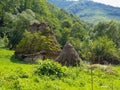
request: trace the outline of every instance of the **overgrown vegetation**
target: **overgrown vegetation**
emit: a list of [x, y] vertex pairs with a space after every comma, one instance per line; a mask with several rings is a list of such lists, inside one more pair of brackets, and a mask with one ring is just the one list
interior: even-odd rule
[[[56, 7], [52, 5], [44, 0], [1, 0], [0, 3], [0, 90], [28, 90], [67, 90], [65, 89], [72, 90], [91, 90], [91, 81], [93, 82], [93, 88], [96, 90], [106, 90], [110, 89], [119, 90], [120, 88], [120, 71], [119, 66], [113, 66], [113, 69], [115, 69], [115, 74], [101, 71], [99, 68], [93, 69], [95, 70], [90, 69], [85, 65], [73, 67], [65, 67], [51, 60], [40, 61], [39, 63], [34, 64], [26, 63], [21, 60], [16, 59], [14, 56], [14, 50], [18, 51], [18, 52], [27, 54], [29, 53], [31, 54], [35, 52], [40, 51], [43, 49], [47, 51], [48, 55], [52, 51], [53, 53], [59, 49], [57, 45], [52, 40], [49, 34], [44, 35], [36, 30], [34, 33], [30, 32], [29, 27], [31, 24], [35, 23], [48, 22], [49, 26], [55, 33], [55, 35], [62, 48], [67, 41], [73, 44], [73, 45], [78, 52], [83, 61], [94, 63], [111, 64], [120, 64], [120, 22], [113, 21], [107, 22], [100, 22], [94, 26], [83, 21], [82, 21], [77, 17], [72, 14], [70, 14], [64, 10]], [[92, 75], [93, 81], [90, 79]], [[32, 61], [33, 59], [35, 57], [32, 57]], [[49, 31], [49, 28], [46, 29]]]
[[18, 53], [29, 53], [30, 54], [38, 52], [41, 50], [44, 50], [48, 52], [55, 52], [60, 51], [59, 44], [58, 46], [56, 42], [55, 44], [55, 42], [51, 37], [50, 35], [46, 35], [46, 36], [42, 34], [39, 32], [32, 33], [28, 32], [26, 32], [23, 37], [22, 39], [17, 46], [16, 51]]
[[[79, 54], [83, 60], [90, 60], [95, 62], [104, 63], [101, 61], [105, 60], [109, 63], [119, 64], [120, 60], [120, 49], [119, 51], [120, 45], [120, 23], [115, 21], [105, 22], [101, 22], [93, 26], [82, 21], [77, 17], [73, 15], [66, 12], [65, 10], [57, 8], [54, 6], [46, 2], [46, 0], [32, 0], [28, 1], [24, 0], [22, 1], [18, 0], [18, 2], [14, 1], [15, 0], [11, 1], [7, 0], [8, 1], [1, 0], [0, 3], [1, 12], [0, 17], [0, 23], [1, 21], [0, 28], [0, 36], [2, 39], [2, 43], [4, 40], [4, 45], [9, 48], [12, 49], [16, 49], [16, 46], [20, 48], [21, 49], [17, 51], [23, 52], [28, 50], [28, 52], [33, 52], [38, 51], [42, 49], [45, 50], [50, 51], [52, 50], [53, 52], [57, 50], [57, 48], [51, 40], [49, 36], [50, 35], [45, 36], [41, 35], [37, 32], [33, 34], [29, 33], [29, 25], [33, 23], [48, 22], [50, 25], [51, 29], [53, 29], [57, 38], [58, 42], [60, 43], [61, 47], [63, 47], [67, 41], [71, 42], [75, 48], [79, 53]], [[8, 4], [9, 3], [12, 5], [8, 6]], [[31, 43], [32, 41], [32, 47], [31, 45], [30, 41]], [[53, 45], [54, 46], [56, 47], [54, 49]], [[36, 40], [33, 39], [36, 38]]]
[[[61, 47], [63, 47], [67, 41], [71, 42], [76, 49], [83, 60], [90, 60], [94, 62], [104, 63], [103, 62], [103, 60], [108, 62], [109, 63], [119, 64], [120, 62], [120, 49], [119, 51], [120, 45], [120, 23], [115, 21], [105, 22], [101, 22], [92, 27], [93, 26], [82, 21], [77, 17], [73, 15], [66, 12], [65, 10], [57, 8], [44, 0], [29, 0], [31, 1], [24, 0], [22, 1], [18, 0], [18, 2], [14, 1], [15, 0], [11, 1], [7, 0], [8, 1], [1, 0], [0, 3], [0, 11], [1, 9], [0, 20], [1, 24], [0, 25], [0, 37], [5, 40], [3, 40], [6, 47], [17, 50], [16, 45], [20, 50], [17, 51], [23, 52], [28, 50], [28, 52], [33, 52], [38, 51], [44, 49], [48, 51], [55, 51], [58, 49], [55, 45], [51, 40], [49, 36], [50, 35], [42, 35], [37, 32], [33, 34], [34, 33], [29, 33], [29, 25], [34, 23], [47, 22], [50, 24], [50, 28], [54, 30], [56, 36], [59, 43], [60, 43]], [[12, 4], [9, 7], [8, 3]]]
[[46, 76], [54, 75], [59, 78], [63, 76], [65, 76], [65, 74], [66, 70], [65, 72], [66, 68], [65, 66], [63, 67], [58, 63], [54, 61], [48, 60], [44, 60], [46, 61], [41, 61], [39, 62], [39, 66], [38, 66], [36, 71], [34, 72], [37, 73], [39, 75], [48, 75]]
[[[91, 70], [86, 68], [86, 66], [82, 67], [69, 67], [65, 68], [65, 72], [64, 70], [65, 75], [61, 74], [63, 75], [59, 78], [58, 79], [56, 75], [60, 76], [58, 75], [62, 73], [56, 74], [46, 72], [49, 70], [60, 72], [63, 67], [57, 64], [53, 61], [37, 61], [41, 63], [39, 64], [27, 64], [21, 61], [21, 62], [13, 58], [11, 58], [14, 53], [14, 51], [7, 50], [3, 49], [0, 49], [0, 89], [3, 90], [10, 90], [8, 89], [17, 90], [39, 90], [37, 89], [46, 90], [67, 90], [65, 89], [74, 90], [91, 90]], [[120, 67], [118, 66], [114, 66], [113, 69], [117, 71], [117, 74], [110, 74], [106, 72], [101, 71], [101, 69], [94, 69], [93, 72], [93, 77], [94, 83], [93, 88], [96, 90], [112, 90], [113, 87], [113, 90], [119, 90], [120, 88], [120, 79], [119, 81], [120, 73]], [[35, 71], [37, 70], [39, 71], [38, 75], [37, 72], [35, 75]], [[44, 75], [41, 74], [45, 73], [44, 74]], [[37, 68], [40, 67], [39, 69]], [[57, 71], [56, 69], [57, 67]], [[46, 70], [43, 70], [44, 69]], [[41, 71], [42, 70], [44, 71]]]

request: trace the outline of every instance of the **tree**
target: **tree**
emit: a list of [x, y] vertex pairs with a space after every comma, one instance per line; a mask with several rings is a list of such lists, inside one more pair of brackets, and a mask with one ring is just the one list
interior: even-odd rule
[[[16, 48], [16, 46], [22, 38], [25, 31], [26, 30], [28, 29], [30, 24], [36, 22], [40, 22], [35, 19], [36, 18], [35, 14], [32, 10], [28, 9], [25, 11], [24, 11], [21, 13], [17, 15], [13, 15], [10, 17], [14, 16], [16, 18], [14, 18], [12, 23], [10, 24], [11, 23], [5, 22], [8, 23], [8, 24], [5, 25], [9, 28], [7, 34], [8, 34], [9, 44], [9, 48], [14, 49], [12, 48]], [[10, 27], [8, 26], [11, 25]], [[9, 19], [8, 21], [10, 21]]]
[[92, 46], [90, 47], [92, 47], [90, 51], [92, 54], [91, 58], [93, 59], [94, 63], [104, 63], [104, 61], [107, 61], [109, 63], [113, 63], [117, 64], [119, 62], [120, 64], [120, 59], [118, 51], [114, 42], [106, 36], [102, 36], [104, 37], [100, 37], [94, 40]]
[[68, 40], [68, 38], [70, 35], [70, 29], [66, 28], [63, 28], [61, 31], [62, 36], [60, 42], [60, 43], [62, 46], [63, 47]]
[[80, 23], [76, 22], [75, 23], [72, 28], [71, 31], [71, 32], [70, 36], [75, 38], [79, 38], [81, 41], [85, 40], [86, 36], [87, 38], [88, 33], [85, 29], [84, 27], [83, 29], [83, 27]]
[[94, 28], [93, 32], [95, 33], [95, 37], [98, 38], [96, 37], [101, 37], [106, 35], [111, 39], [114, 41], [118, 48], [119, 46], [120, 48], [120, 42], [119, 44], [120, 40], [120, 26], [119, 28], [120, 23], [118, 23], [114, 21], [109, 21], [111, 22], [101, 22], [97, 24]]
[[62, 28], [71, 28], [72, 26], [72, 22], [69, 20], [64, 20], [62, 23]]

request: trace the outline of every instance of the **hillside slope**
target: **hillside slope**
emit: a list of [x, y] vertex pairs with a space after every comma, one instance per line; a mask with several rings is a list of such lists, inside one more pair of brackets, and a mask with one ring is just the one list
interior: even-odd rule
[[94, 23], [105, 20], [120, 20], [120, 8], [116, 7], [114, 7], [107, 5], [102, 4], [94, 2], [91, 0], [85, 0], [73, 1], [69, 1], [65, 0], [67, 1], [63, 0], [65, 1], [61, 0], [48, 0], [48, 1], [53, 3], [58, 6], [58, 7], [63, 8], [70, 12], [79, 16], [84, 20], [88, 22]]
[[[29, 30], [29, 25], [36, 23], [47, 22], [54, 31], [56, 36], [60, 43], [61, 36], [62, 38], [60, 30], [64, 29], [62, 27], [64, 20], [67, 20], [69, 24], [70, 21], [71, 26], [76, 22], [82, 23], [82, 26], [88, 25], [83, 22], [83, 21], [69, 13], [64, 10], [58, 8], [54, 6], [49, 3], [46, 2], [46, 0], [25, 0], [16, 2], [15, 0], [11, 1], [8, 0], [8, 1], [1, 0], [0, 3], [3, 3], [1, 4], [0, 5], [0, 12], [1, 10], [0, 17], [0, 37], [2, 37], [3, 38], [5, 34], [8, 38], [9, 43], [8, 46], [10, 48], [15, 48], [16, 46], [22, 38], [25, 31], [28, 30]], [[7, 5], [11, 4], [10, 5], [10, 6]]]

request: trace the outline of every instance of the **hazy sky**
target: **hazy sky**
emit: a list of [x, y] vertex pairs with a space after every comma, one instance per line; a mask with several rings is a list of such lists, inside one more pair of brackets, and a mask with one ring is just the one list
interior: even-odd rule
[[[115, 7], [120, 7], [120, 0], [93, 0], [93, 1], [106, 4], [108, 5], [117, 6]], [[79, 1], [77, 0], [67, 0], [70, 1]]]
[[93, 1], [102, 3], [114, 6], [120, 7], [120, 0], [93, 0]]

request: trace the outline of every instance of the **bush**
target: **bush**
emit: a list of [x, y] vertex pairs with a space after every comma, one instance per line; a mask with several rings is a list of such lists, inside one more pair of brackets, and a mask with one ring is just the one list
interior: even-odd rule
[[[106, 36], [102, 36], [104, 37], [99, 37], [93, 40], [91, 40], [80, 42], [80, 41], [76, 39], [76, 42], [74, 43], [75, 40], [72, 42], [75, 47], [78, 51], [82, 59], [85, 60], [89, 61], [93, 63], [109, 64], [110, 63], [115, 64], [119, 64], [120, 62], [119, 50], [118, 49], [116, 46], [116, 44], [112, 41], [114, 40], [112, 40]], [[75, 43], [78, 42], [80, 43]]]
[[48, 75], [46, 76], [54, 75], [58, 77], [61, 77], [65, 75], [66, 66], [65, 68], [65, 66], [63, 67], [58, 63], [51, 60], [48, 60], [48, 59], [44, 61], [40, 61], [40, 65], [38, 66], [36, 71], [35, 72], [39, 75]]
[[28, 32], [25, 32], [25, 33], [22, 39], [18, 44], [15, 51], [17, 53], [25, 53], [32, 54], [38, 52], [42, 50], [45, 50], [47, 52], [59, 52], [60, 50], [59, 45], [55, 43], [57, 42], [49, 35], [43, 35], [39, 32], [32, 33]]
[[92, 56], [93, 62], [106, 63], [103, 61], [107, 61], [105, 62], [115, 64], [120, 63], [118, 51], [116, 47], [116, 44], [110, 39], [106, 36], [102, 37], [97, 38], [99, 39], [94, 40], [92, 47], [92, 50], [91, 50], [94, 55]]

